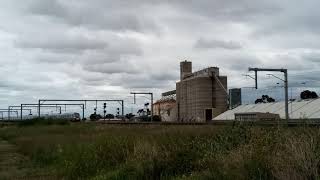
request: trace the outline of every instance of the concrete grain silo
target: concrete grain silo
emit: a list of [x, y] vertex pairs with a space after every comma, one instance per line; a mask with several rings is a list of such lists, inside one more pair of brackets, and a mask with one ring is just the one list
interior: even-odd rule
[[196, 72], [192, 72], [192, 62], [186, 61], [180, 62], [180, 82], [177, 82], [176, 86], [177, 106], [178, 113], [177, 117], [178, 121], [183, 122], [200, 122], [211, 121], [213, 118], [226, 111], [228, 106], [227, 97], [227, 77], [219, 75], [219, 67], [210, 67]]

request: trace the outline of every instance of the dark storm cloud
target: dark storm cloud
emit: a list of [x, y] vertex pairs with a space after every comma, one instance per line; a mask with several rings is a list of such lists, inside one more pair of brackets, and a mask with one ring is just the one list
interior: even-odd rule
[[217, 40], [213, 40], [201, 38], [195, 43], [194, 47], [200, 49], [229, 49], [231, 50], [240, 49], [242, 48], [241, 44], [236, 42], [230, 41]]

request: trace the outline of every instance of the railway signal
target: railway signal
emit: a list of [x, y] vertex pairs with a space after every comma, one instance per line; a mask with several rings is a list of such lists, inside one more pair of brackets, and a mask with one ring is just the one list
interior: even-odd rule
[[106, 109], [107, 105], [106, 107], [106, 103], [103, 104], [104, 112], [103, 110], [104, 114], [104, 122], [106, 118], [106, 111], [107, 113]]
[[120, 108], [117, 108], [117, 114], [119, 117], [120, 113]]

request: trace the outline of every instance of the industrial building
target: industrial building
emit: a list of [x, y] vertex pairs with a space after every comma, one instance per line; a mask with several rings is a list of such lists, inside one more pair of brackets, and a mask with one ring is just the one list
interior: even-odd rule
[[[226, 111], [228, 106], [227, 77], [225, 76], [220, 76], [218, 67], [210, 67], [196, 72], [192, 72], [192, 62], [188, 61], [184, 61], [180, 63], [180, 81], [176, 83], [176, 90], [164, 93], [162, 98], [158, 102], [154, 104], [154, 109], [155, 113], [161, 116], [164, 121], [193, 122], [202, 122], [211, 121], [213, 118]], [[169, 102], [166, 100], [166, 96], [172, 96], [174, 93], [176, 96], [175, 100]], [[168, 113], [168, 108], [170, 109], [170, 113]]]
[[210, 67], [196, 72], [192, 72], [192, 62], [186, 61], [180, 62], [180, 81], [176, 83], [177, 106], [178, 116], [177, 118], [179, 122], [202, 122], [211, 121], [213, 118], [226, 111], [228, 106], [227, 78], [226, 76], [220, 76], [218, 67]]
[[154, 115], [156, 115], [160, 116], [162, 122], [173, 122], [177, 120], [177, 115], [176, 96], [176, 91], [174, 90], [175, 91], [171, 91], [164, 93], [162, 93], [162, 98], [154, 103], [153, 107], [154, 111]]
[[[279, 115], [281, 119], [285, 119], [285, 105], [284, 101], [280, 101], [282, 102], [267, 103], [257, 104], [253, 104], [241, 105], [234, 109], [230, 110], [229, 110], [214, 118], [214, 120], [235, 120], [237, 114], [242, 113], [254, 112], [257, 113], [270, 113], [277, 114]], [[289, 104], [289, 115], [290, 119], [319, 119], [320, 115], [320, 98], [315, 98], [317, 99], [300, 100], [292, 101]]]

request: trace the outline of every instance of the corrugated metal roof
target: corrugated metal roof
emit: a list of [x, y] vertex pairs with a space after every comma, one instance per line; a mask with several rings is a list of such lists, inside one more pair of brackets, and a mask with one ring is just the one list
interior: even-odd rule
[[[234, 109], [225, 112], [213, 119], [214, 120], [234, 120], [234, 114], [237, 113], [253, 112], [272, 113], [279, 114], [281, 118], [285, 119], [285, 102], [283, 101], [281, 102], [270, 103], [258, 104], [254, 104], [242, 105]], [[289, 113], [290, 119], [300, 119], [304, 118], [309, 119], [319, 119], [320, 117], [320, 98], [315, 99], [305, 100], [290, 102], [289, 105]]]

